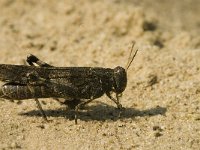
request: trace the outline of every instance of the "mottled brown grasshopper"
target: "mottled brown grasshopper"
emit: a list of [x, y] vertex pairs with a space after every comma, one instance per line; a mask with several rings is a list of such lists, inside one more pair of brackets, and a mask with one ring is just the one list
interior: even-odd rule
[[[35, 99], [44, 119], [47, 120], [47, 117], [40, 104], [38, 98], [64, 98], [66, 99], [63, 103], [67, 105], [71, 108], [75, 108], [75, 122], [77, 125], [77, 117], [79, 108], [87, 104], [95, 99], [100, 97], [105, 93], [110, 99], [116, 103], [117, 107], [121, 110], [122, 106], [119, 101], [119, 97], [125, 89], [127, 84], [127, 71], [133, 60], [138, 50], [137, 49], [132, 57], [132, 53], [134, 44], [133, 44], [127, 65], [126, 70], [122, 67], [118, 66], [114, 69], [97, 67], [55, 67], [48, 64], [40, 60], [34, 55], [29, 55], [26, 61], [31, 66], [23, 65], [18, 65], [0, 64], [0, 80], [6, 83], [0, 87], [0, 97], [2, 98], [16, 100], [31, 99]], [[116, 95], [116, 99], [112, 95], [113, 91]]]

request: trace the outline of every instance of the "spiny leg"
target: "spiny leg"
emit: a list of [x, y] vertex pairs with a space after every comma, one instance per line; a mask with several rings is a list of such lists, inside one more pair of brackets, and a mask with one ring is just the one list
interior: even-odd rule
[[[28, 56], [26, 61], [27, 61], [29, 65], [34, 66], [33, 62], [34, 63], [35, 63], [39, 65], [40, 66], [44, 66], [46, 65], [44, 64], [49, 65], [39, 60], [36, 56], [32, 55], [30, 55]], [[34, 99], [37, 105], [37, 106], [41, 113], [44, 120], [47, 121], [48, 121], [47, 116], [44, 111], [41, 104], [40, 103], [38, 99], [39, 98], [36, 98]], [[34, 93], [33, 88], [32, 90], [31, 86], [29, 86], [30, 92], [31, 90], [33, 94]]]
[[80, 108], [94, 100], [95, 99], [90, 99], [86, 101], [84, 101], [78, 104], [75, 108], [75, 124], [77, 124], [77, 121], [78, 117], [77, 119], [78, 115], [78, 111]]
[[[34, 98], [34, 99], [36, 102], [37, 106], [40, 111], [42, 116], [45, 121], [49, 121], [47, 119], [47, 117], [38, 99], [39, 98]], [[28, 85], [28, 87], [31, 92], [31, 93], [35, 93], [33, 87], [32, 89], [31, 85]]]
[[43, 118], [44, 118], [45, 121], [48, 121], [47, 117], [38, 99], [37, 98], [33, 99], [36, 101], [37, 106], [41, 113]]

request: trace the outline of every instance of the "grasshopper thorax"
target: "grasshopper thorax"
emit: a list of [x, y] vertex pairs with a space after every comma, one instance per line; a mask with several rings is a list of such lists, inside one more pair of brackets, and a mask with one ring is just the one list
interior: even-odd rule
[[114, 84], [113, 82], [114, 92], [116, 92], [118, 94], [122, 93], [125, 89], [127, 84], [127, 75], [126, 70], [122, 67], [118, 66], [113, 69], [114, 71]]

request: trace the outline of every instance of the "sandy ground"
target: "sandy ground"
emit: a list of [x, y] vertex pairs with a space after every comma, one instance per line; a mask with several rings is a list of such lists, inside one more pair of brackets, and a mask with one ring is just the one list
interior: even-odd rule
[[180, 0], [176, 1], [170, 0], [81, 0], [59, 0], [43, 0], [39, 1], [29, 0], [0, 0], [0, 64], [21, 64], [30, 52], [45, 61], [56, 66], [79, 66], [106, 67], [113, 68], [119, 65], [124, 67], [127, 62], [132, 41], [134, 40], [139, 51], [132, 65], [128, 71], [128, 84], [121, 100], [122, 105], [126, 108], [119, 119], [116, 107], [106, 96], [99, 98], [80, 111], [78, 126], [72, 118], [73, 113], [53, 99], [40, 99], [50, 122], [44, 122], [37, 108], [34, 100], [15, 101], [11, 102], [0, 98], [0, 149], [85, 149], [153, 149], [196, 150], [200, 149], [200, 35], [200, 0]]

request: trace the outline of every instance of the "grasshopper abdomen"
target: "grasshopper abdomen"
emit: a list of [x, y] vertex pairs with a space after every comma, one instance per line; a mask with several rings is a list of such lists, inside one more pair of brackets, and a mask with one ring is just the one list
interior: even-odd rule
[[3, 98], [13, 100], [21, 100], [26, 99], [39, 98], [44, 97], [42, 98], [47, 98], [49, 97], [47, 93], [46, 88], [43, 86], [34, 86], [30, 87], [34, 90], [31, 90], [29, 86], [25, 85], [13, 84], [4, 84], [4, 85], [0, 87], [0, 97]]

